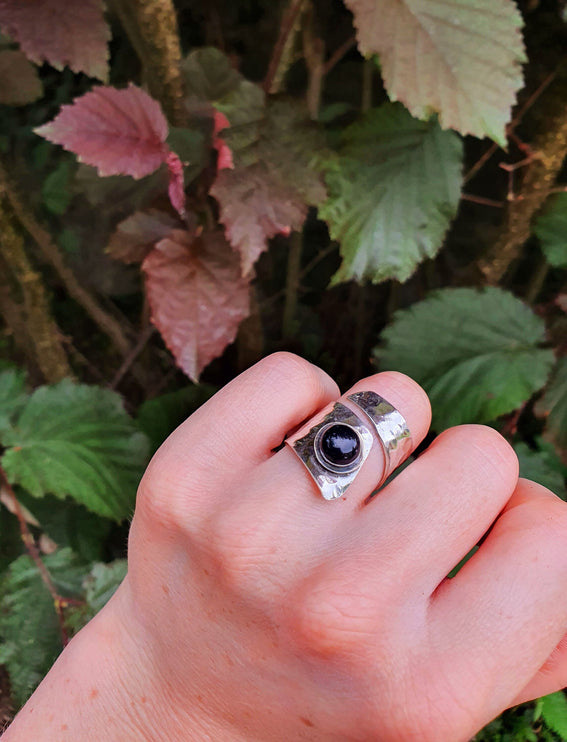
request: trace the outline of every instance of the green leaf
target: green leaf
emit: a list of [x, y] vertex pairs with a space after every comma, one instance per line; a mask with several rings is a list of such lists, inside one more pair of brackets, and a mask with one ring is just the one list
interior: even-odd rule
[[[51, 596], [42, 580], [36, 566], [28, 555], [23, 555], [13, 562], [0, 580], [0, 662], [8, 668], [14, 698], [18, 704], [23, 704], [44, 676], [62, 648], [59, 624]], [[43, 559], [59, 594], [66, 597], [75, 597], [80, 595], [83, 580], [88, 570], [69, 549], [62, 549]]]
[[24, 406], [28, 398], [25, 388], [25, 375], [22, 371], [15, 370], [7, 370], [0, 373], [0, 443], [4, 444], [4, 438], [3, 433], [9, 429], [11, 420]]
[[82, 582], [85, 589], [85, 602], [78, 606], [70, 606], [66, 613], [66, 625], [75, 633], [85, 625], [106, 605], [125, 577], [127, 572], [127, 559], [118, 559], [108, 564], [100, 563], [94, 564], [90, 572]]
[[11, 482], [20, 485], [37, 498], [49, 492], [61, 498], [69, 496], [97, 514], [117, 520], [127, 517], [133, 512], [136, 488], [147, 460], [148, 444], [145, 435], [137, 430], [135, 424], [123, 409], [120, 397], [113, 392], [94, 386], [76, 385], [67, 379], [52, 387], [41, 387], [35, 391], [11, 430], [4, 437], [4, 444], [12, 447], [3, 454], [2, 464]]
[[397, 312], [392, 323], [383, 332], [383, 347], [374, 350], [382, 368], [396, 369], [410, 375], [424, 387], [432, 401], [434, 429], [439, 430], [464, 422], [486, 422], [517, 409], [545, 384], [554, 362], [553, 351], [539, 347], [545, 339], [545, 324], [529, 307], [508, 292], [497, 288], [478, 289], [442, 289], [409, 308]]
[[47, 176], [43, 184], [42, 191], [43, 202], [46, 208], [52, 213], [58, 215], [62, 214], [67, 210], [73, 194], [70, 188], [71, 178], [75, 170], [75, 163], [64, 158], [59, 164], [56, 169]]
[[523, 85], [521, 65], [526, 59], [521, 33], [522, 17], [513, 0], [403, 0], [346, 0], [346, 4], [353, 13], [359, 48], [363, 55], [379, 54], [382, 76], [390, 99], [401, 101], [417, 118], [427, 118], [434, 112], [438, 112], [442, 126], [482, 138], [487, 135], [504, 147], [507, 139], [505, 130], [517, 92]]
[[547, 726], [564, 740], [567, 740], [567, 699], [562, 690], [543, 697], [541, 700], [541, 714]]
[[215, 393], [216, 388], [210, 385], [194, 385], [148, 400], [141, 404], [138, 410], [137, 420], [141, 429], [149, 438], [153, 452], [160, 446], [175, 428], [179, 425], [200, 406]]
[[567, 268], [567, 193], [559, 193], [550, 197], [547, 201], [542, 212], [538, 217], [535, 222], [533, 231], [540, 241], [542, 249], [549, 264], [556, 267]]
[[232, 127], [237, 127], [262, 118], [265, 101], [265, 93], [259, 86], [245, 79], [232, 65], [228, 57], [218, 49], [211, 47], [205, 47], [193, 51], [182, 61], [181, 66], [190, 108], [200, 107], [196, 104], [207, 102], [212, 104], [226, 115]]
[[407, 281], [421, 261], [436, 254], [442, 245], [444, 236], [456, 212], [460, 196], [462, 157], [462, 142], [453, 132], [443, 132], [435, 121], [421, 122], [415, 119], [400, 105], [385, 104], [345, 130], [343, 148], [338, 158], [329, 164], [326, 180], [330, 198], [320, 207], [319, 216], [328, 223], [331, 236], [340, 242], [343, 264], [334, 278], [334, 282], [369, 279], [375, 283], [390, 279]]
[[546, 487], [563, 499], [567, 499], [567, 493], [565, 485], [565, 478], [560, 460], [556, 456], [553, 451], [546, 448], [535, 450], [531, 449], [525, 442], [519, 442], [514, 444], [514, 449], [518, 457], [520, 465], [520, 476], [534, 481]]
[[553, 440], [563, 457], [567, 460], [567, 357], [563, 357], [558, 362], [552, 376], [550, 383], [543, 396], [536, 405], [536, 414], [547, 416], [546, 433]]

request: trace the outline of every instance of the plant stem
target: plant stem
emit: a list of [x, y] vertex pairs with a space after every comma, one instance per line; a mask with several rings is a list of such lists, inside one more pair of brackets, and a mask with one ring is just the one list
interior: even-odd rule
[[112, 4], [139, 58], [150, 93], [160, 102], [170, 123], [176, 126], [188, 126], [188, 114], [184, 105], [183, 79], [180, 67], [181, 57], [181, 48], [176, 13], [172, 0], [112, 0]]
[[288, 43], [305, 0], [291, 0], [289, 5], [283, 16], [278, 38], [274, 47], [263, 84], [263, 88], [266, 93], [274, 93], [278, 92], [286, 69], [290, 66], [290, 57]]
[[33, 268], [25, 251], [23, 238], [17, 228], [17, 220], [6, 192], [4, 183], [0, 179], [0, 254], [20, 288], [23, 299], [22, 315], [25, 322], [25, 331], [31, 342], [29, 347], [33, 349], [34, 360], [47, 383], [55, 383], [65, 377], [73, 376], [63, 345], [61, 333], [52, 317], [46, 292], [40, 274]]
[[123, 330], [120, 322], [102, 308], [94, 297], [87, 289], [80, 285], [71, 269], [66, 266], [63, 258], [57, 246], [53, 243], [49, 234], [38, 222], [32, 212], [23, 203], [10, 183], [4, 170], [0, 164], [0, 181], [14, 213], [20, 223], [35, 241], [42, 253], [55, 270], [68, 293], [85, 311], [105, 335], [110, 339], [113, 344], [122, 355], [126, 356], [130, 353], [131, 345]]
[[361, 106], [361, 110], [363, 113], [369, 110], [372, 106], [373, 88], [372, 90], [375, 67], [374, 60], [370, 59], [365, 59], [363, 66], [362, 87]]
[[324, 42], [315, 34], [314, 11], [311, 1], [304, 16], [303, 31], [303, 49], [305, 61], [308, 70], [307, 107], [312, 120], [318, 120], [321, 100], [324, 75], [324, 66], [325, 49]]
[[532, 276], [527, 288], [525, 298], [528, 303], [533, 304], [539, 295], [549, 272], [549, 265], [543, 254], [540, 254], [537, 266], [533, 272]]
[[323, 74], [327, 75], [345, 55], [349, 52], [352, 47], [356, 45], [356, 37], [353, 36], [348, 39], [340, 46], [334, 52], [324, 65]]
[[65, 647], [69, 640], [64, 621], [64, 609], [70, 602], [58, 593], [48, 570], [42, 560], [34, 538], [26, 522], [22, 507], [17, 498], [3, 468], [0, 465], [0, 486], [8, 498], [12, 503], [12, 509], [18, 521], [22, 540], [28, 554], [35, 564], [46, 587], [51, 595], [58, 619], [62, 643]]
[[303, 236], [301, 232], [294, 232], [290, 235], [287, 268], [285, 299], [283, 312], [282, 329], [282, 335], [285, 341], [294, 336], [295, 320], [298, 298], [298, 293], [300, 282], [301, 264], [303, 241]]

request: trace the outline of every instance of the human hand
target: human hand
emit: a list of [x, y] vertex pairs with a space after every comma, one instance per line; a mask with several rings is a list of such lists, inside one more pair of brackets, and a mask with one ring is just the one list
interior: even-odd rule
[[[498, 433], [484, 426], [463, 426], [446, 431], [377, 496], [366, 501], [384, 471], [384, 456], [377, 442], [345, 496], [330, 503], [322, 498], [306, 469], [288, 446], [273, 453], [288, 431], [339, 397], [337, 386], [324, 372], [290, 354], [277, 354], [260, 362], [218, 393], [171, 436], [154, 457], [142, 481], [130, 537], [128, 577], [106, 609], [71, 644], [53, 670], [60, 682], [80, 661], [70, 651], [76, 642], [84, 657], [99, 637], [106, 649], [101, 693], [93, 699], [88, 683], [77, 682], [76, 703], [89, 697], [99, 716], [111, 709], [112, 723], [92, 739], [148, 740], [420, 742], [463, 742], [506, 707], [561, 688], [567, 680], [567, 652], [563, 645], [567, 624], [567, 505], [541, 486], [518, 478], [518, 462], [512, 449]], [[360, 381], [351, 391], [371, 390], [387, 398], [406, 418], [415, 447], [424, 438], [430, 423], [429, 402], [420, 387], [402, 374], [386, 372]], [[480, 548], [452, 580], [445, 576], [490, 529]], [[35, 696], [35, 714], [49, 694], [49, 676]], [[26, 708], [12, 729], [26, 730]], [[96, 679], [100, 664], [93, 660], [92, 677]], [[74, 742], [92, 737], [75, 733]]]

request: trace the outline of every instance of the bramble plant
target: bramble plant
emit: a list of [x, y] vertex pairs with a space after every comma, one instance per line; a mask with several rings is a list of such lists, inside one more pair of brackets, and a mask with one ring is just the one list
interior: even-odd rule
[[[61, 0], [0, 0], [0, 433], [0, 728], [29, 696], [67, 640], [103, 606], [124, 576], [126, 536], [138, 482], [151, 454], [172, 430], [217, 388], [263, 355], [285, 347], [324, 367], [344, 386], [375, 369], [395, 368], [414, 377], [429, 393], [433, 408], [432, 435], [461, 422], [489, 423], [507, 437], [519, 456], [521, 473], [566, 498], [567, 452], [567, 199], [564, 164], [567, 153], [567, 14], [563, 0], [281, 0], [218, 0], [204, 5], [191, 0], [109, 0], [83, 0], [72, 7]], [[567, 740], [567, 698], [558, 693], [508, 711], [480, 732], [476, 741]]]

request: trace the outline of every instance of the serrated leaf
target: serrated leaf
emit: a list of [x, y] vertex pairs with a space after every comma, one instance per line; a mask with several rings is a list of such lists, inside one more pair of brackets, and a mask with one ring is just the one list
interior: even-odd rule
[[479, 137], [489, 136], [504, 147], [506, 142], [506, 127], [517, 92], [523, 85], [521, 65], [526, 59], [521, 32], [522, 18], [513, 0], [371, 0], [344, 0], [353, 13], [359, 48], [364, 55], [379, 54], [384, 85], [391, 100], [401, 101], [416, 118], [427, 118], [434, 112], [438, 112], [441, 126]]
[[216, 391], [215, 387], [208, 385], [202, 385], [191, 386], [147, 400], [140, 405], [137, 417], [138, 424], [148, 437], [152, 445], [152, 452], [158, 448], [175, 428], [179, 425]]
[[110, 599], [126, 576], [127, 572], [127, 559], [119, 559], [108, 564], [98, 563], [94, 565], [85, 581], [85, 598], [94, 615], [103, 608]]
[[541, 247], [549, 264], [556, 267], [567, 268], [567, 193], [557, 193], [548, 199], [542, 212], [538, 217], [535, 222], [533, 231], [540, 241]]
[[77, 3], [71, 3], [66, 0], [33, 0], [29, 3], [18, 0], [0, 0], [0, 28], [19, 43], [23, 52], [34, 62], [41, 64], [45, 61], [60, 70], [67, 64], [74, 72], [84, 72], [93, 77], [106, 81], [108, 77], [108, 52], [107, 43], [110, 38], [110, 30], [105, 21], [102, 0], [83, 0]]
[[545, 324], [529, 307], [508, 292], [497, 288], [478, 289], [442, 289], [409, 308], [396, 312], [393, 321], [382, 333], [383, 345], [374, 351], [381, 368], [396, 369], [409, 375], [422, 385], [430, 397], [433, 410], [433, 428], [439, 430], [464, 422], [487, 422], [516, 409], [545, 385], [554, 361], [553, 351], [539, 347], [545, 340]]
[[180, 225], [178, 221], [165, 212], [156, 209], [152, 209], [147, 212], [136, 212], [123, 221], [119, 223], [111, 237], [106, 251], [112, 258], [128, 263], [141, 262], [151, 250], [155, 243], [169, 235], [174, 229], [178, 229]]
[[197, 104], [209, 103], [224, 114], [232, 127], [243, 125], [262, 118], [265, 101], [265, 94], [261, 87], [245, 79], [232, 65], [228, 57], [218, 49], [211, 47], [204, 47], [193, 51], [182, 61], [181, 68], [190, 109]]
[[520, 465], [520, 476], [536, 482], [546, 487], [563, 499], [567, 499], [567, 494], [565, 484], [565, 478], [561, 469], [561, 462], [547, 450], [533, 450], [524, 442], [514, 443], [514, 449], [518, 457]]
[[549, 385], [543, 396], [536, 405], [536, 413], [547, 418], [546, 433], [555, 443], [565, 460], [567, 460], [567, 357], [563, 357], [558, 361]]
[[255, 130], [257, 136], [252, 142], [243, 140], [241, 130], [235, 133], [232, 127], [223, 134], [234, 158], [233, 169], [221, 171], [211, 189], [220, 206], [220, 221], [224, 224], [228, 240], [241, 255], [243, 276], [250, 274], [252, 266], [268, 245], [268, 240], [277, 234], [288, 235], [291, 231], [301, 229], [309, 206], [321, 203], [326, 196], [319, 159], [325, 146], [320, 129], [308, 119], [303, 108], [291, 102], [278, 101], [267, 108], [264, 118]]
[[127, 88], [121, 89], [105, 86], [100, 86], [78, 98], [72, 104], [62, 106], [60, 112], [54, 120], [36, 129], [36, 133], [76, 154], [80, 162], [95, 166], [101, 176], [129, 175], [136, 179], [150, 174], [166, 162], [169, 150], [165, 143], [168, 133], [168, 125], [159, 103], [140, 88], [130, 83]]
[[19, 106], [26, 105], [40, 98], [43, 94], [43, 87], [36, 67], [32, 65], [22, 52], [17, 50], [1, 50], [0, 55], [0, 104]]
[[177, 363], [192, 380], [196, 382], [202, 370], [234, 340], [239, 324], [249, 313], [249, 282], [241, 277], [238, 256], [232, 250], [220, 232], [205, 233], [198, 237], [177, 229], [171, 236], [160, 241], [145, 259], [142, 267], [146, 275], [146, 290], [152, 310], [152, 321], [158, 328]]
[[220, 172], [210, 192], [220, 204], [220, 220], [225, 226], [226, 237], [234, 248], [239, 252], [241, 258], [242, 274], [246, 276], [250, 275], [254, 264], [263, 251], [267, 249], [268, 240], [278, 234], [288, 235], [292, 230], [300, 230], [307, 215], [307, 206], [296, 190], [283, 184], [271, 170], [262, 164], [236, 170], [224, 170]]
[[4, 440], [3, 433], [10, 428], [10, 421], [25, 406], [28, 396], [25, 387], [25, 373], [14, 369], [4, 371], [0, 373], [0, 443], [4, 446]]
[[54, 386], [38, 388], [31, 397], [12, 428], [4, 437], [4, 444], [11, 447], [3, 455], [2, 464], [11, 482], [22, 486], [36, 498], [50, 493], [62, 498], [70, 496], [93, 512], [112, 519], [120, 520], [132, 514], [137, 486], [147, 461], [148, 441], [124, 410], [119, 395], [96, 386], [76, 385], [67, 379]]
[[567, 698], [562, 690], [540, 698], [541, 708], [541, 714], [547, 726], [556, 733], [563, 739], [567, 739]]
[[438, 253], [450, 223], [456, 212], [460, 197], [462, 158], [462, 142], [453, 132], [443, 132], [435, 121], [422, 122], [412, 118], [404, 108], [397, 104], [385, 104], [345, 130], [343, 135], [344, 145], [338, 158], [329, 162], [326, 176], [329, 198], [319, 209], [319, 216], [328, 223], [331, 236], [339, 242], [343, 262], [333, 282], [368, 279], [375, 283], [390, 279], [405, 281], [411, 276], [420, 262]]
[[[14, 561], [0, 580], [0, 662], [8, 668], [14, 698], [18, 704], [22, 705], [41, 681], [62, 648], [59, 624], [51, 596], [43, 582], [36, 566], [29, 556], [23, 555]], [[81, 593], [83, 580], [88, 570], [69, 549], [62, 549], [43, 559], [58, 593], [65, 597], [78, 597]]]

